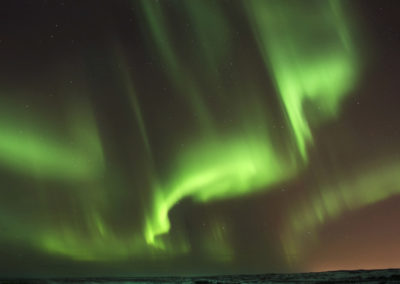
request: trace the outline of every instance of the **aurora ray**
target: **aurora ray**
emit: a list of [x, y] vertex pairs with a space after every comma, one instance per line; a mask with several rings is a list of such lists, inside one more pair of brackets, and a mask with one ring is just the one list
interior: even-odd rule
[[[307, 143], [312, 142], [311, 126], [304, 109], [306, 103], [310, 103], [318, 110], [312, 120], [316, 122], [320, 122], [337, 115], [340, 109], [340, 104], [353, 86], [358, 69], [357, 60], [343, 11], [341, 10], [340, 1], [332, 0], [323, 2], [319, 1], [311, 1], [307, 4], [282, 1], [269, 1], [256, 0], [245, 2], [262, 55], [266, 64], [274, 77], [276, 84], [288, 122], [292, 129], [297, 146], [303, 158], [307, 160]], [[315, 43], [312, 38], [321, 38], [319, 42]], [[310, 13], [314, 17], [309, 17]]]
[[[384, 167], [375, 168], [374, 166], [360, 166], [356, 174], [345, 176], [337, 177], [337, 180], [327, 184], [321, 184], [316, 188], [310, 190], [312, 193], [309, 198], [299, 201], [298, 205], [290, 210], [287, 223], [282, 234], [282, 243], [289, 262], [297, 261], [289, 256], [300, 256], [306, 253], [304, 236], [311, 233], [315, 235], [320, 227], [339, 218], [350, 211], [357, 210], [372, 204], [383, 201], [400, 193], [400, 181], [398, 175], [400, 168], [398, 163], [386, 159], [384, 163], [375, 161], [377, 165], [384, 164]], [[318, 236], [313, 239], [314, 245], [318, 240]]]

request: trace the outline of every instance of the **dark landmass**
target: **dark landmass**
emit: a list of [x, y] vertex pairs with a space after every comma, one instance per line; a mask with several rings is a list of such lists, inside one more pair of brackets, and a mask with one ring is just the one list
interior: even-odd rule
[[57, 284], [68, 283], [133, 283], [211, 283], [400, 283], [400, 269], [386, 269], [384, 270], [364, 270], [342, 271], [315, 272], [309, 273], [279, 274], [236, 275], [214, 276], [178, 277], [135, 277], [113, 278], [106, 277], [86, 278], [43, 278], [39, 279], [31, 278], [14, 278], [0, 279], [0, 283], [7, 283], [11, 284], [22, 283], [53, 283]]

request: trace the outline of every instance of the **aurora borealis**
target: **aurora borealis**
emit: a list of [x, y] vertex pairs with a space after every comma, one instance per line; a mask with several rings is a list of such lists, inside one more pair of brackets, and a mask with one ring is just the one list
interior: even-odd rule
[[[390, 255], [397, 247], [396, 239], [390, 237], [396, 230], [400, 211], [390, 204], [398, 203], [400, 162], [397, 148], [400, 141], [397, 90], [399, 32], [394, 28], [397, 20], [393, 2], [319, 0], [178, 0], [58, 1], [5, 1], [0, 9], [4, 23], [1, 27], [0, 50], [2, 75], [0, 81], [0, 173], [2, 181], [0, 207], [0, 275], [97, 275], [105, 276], [316, 271], [331, 269], [381, 268], [400, 266], [400, 259]], [[381, 217], [380, 234], [369, 238], [370, 228], [363, 215]], [[358, 253], [371, 250], [371, 255], [348, 262], [348, 254], [356, 244]]]

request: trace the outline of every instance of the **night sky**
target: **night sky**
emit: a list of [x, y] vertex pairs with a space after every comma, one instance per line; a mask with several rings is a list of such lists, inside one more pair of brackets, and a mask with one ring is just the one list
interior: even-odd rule
[[182, 275], [322, 271], [326, 270], [390, 268], [400, 267], [400, 100], [399, 96], [400, 54], [400, 22], [398, 1], [337, 0], [125, 0], [111, 1], [7, 0], [0, 4], [0, 277]]

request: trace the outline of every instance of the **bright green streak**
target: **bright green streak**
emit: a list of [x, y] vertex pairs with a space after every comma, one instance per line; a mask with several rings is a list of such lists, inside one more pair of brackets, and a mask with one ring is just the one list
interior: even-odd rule
[[298, 148], [303, 158], [307, 159], [306, 143], [312, 141], [312, 135], [309, 121], [304, 110], [305, 103], [311, 103], [318, 111], [317, 116], [310, 119], [318, 122], [338, 114], [340, 103], [354, 84], [357, 69], [356, 58], [349, 38], [349, 34], [344, 16], [340, 10], [339, 1], [314, 1], [302, 2], [252, 0], [244, 2], [248, 9], [250, 19], [252, 20], [254, 32], [258, 40], [260, 51], [275, 80], [289, 124], [292, 128]]
[[295, 172], [296, 165], [295, 160], [285, 160], [279, 156], [270, 143], [268, 137], [260, 137], [256, 135], [249, 137], [238, 135], [237, 138], [228, 138], [224, 141], [209, 142], [194, 148], [180, 159], [178, 170], [175, 174], [170, 186], [155, 192], [154, 214], [149, 216], [146, 229], [146, 239], [148, 243], [156, 245], [155, 236], [168, 232], [170, 228], [168, 213], [170, 209], [182, 199], [189, 196], [198, 201], [203, 202], [219, 199], [235, 197], [264, 189], [264, 185], [271, 185], [288, 178]]

